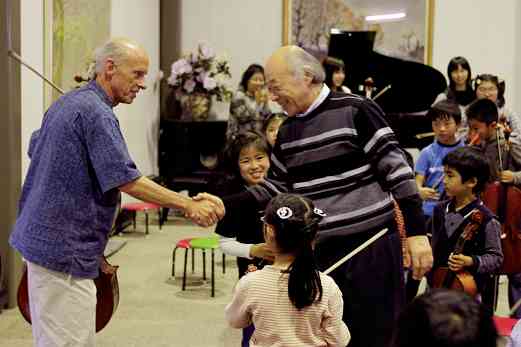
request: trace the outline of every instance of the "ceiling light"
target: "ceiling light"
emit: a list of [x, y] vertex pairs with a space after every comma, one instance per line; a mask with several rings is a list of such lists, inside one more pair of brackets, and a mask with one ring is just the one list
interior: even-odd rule
[[366, 16], [365, 19], [367, 21], [383, 21], [401, 19], [406, 17], [406, 13], [402, 12], [397, 12], [399, 13], [392, 13], [388, 14], [376, 15]]

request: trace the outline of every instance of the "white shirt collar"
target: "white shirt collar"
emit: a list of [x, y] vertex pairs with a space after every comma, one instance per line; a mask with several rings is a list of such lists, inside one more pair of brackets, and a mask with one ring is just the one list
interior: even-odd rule
[[329, 87], [325, 84], [322, 84], [322, 88], [319, 95], [318, 96], [305, 112], [300, 114], [297, 114], [296, 117], [305, 117], [323, 103], [324, 101], [327, 97], [330, 91]]

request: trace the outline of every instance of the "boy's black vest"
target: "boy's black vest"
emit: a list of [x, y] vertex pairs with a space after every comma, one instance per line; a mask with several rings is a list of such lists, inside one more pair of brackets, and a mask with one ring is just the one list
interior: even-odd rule
[[[470, 223], [471, 219], [470, 215], [465, 219], [449, 239], [446, 231], [445, 220], [447, 208], [450, 201], [446, 201], [436, 206], [433, 213], [432, 222], [432, 242], [434, 262], [432, 272], [439, 267], [448, 267], [448, 259], [450, 255], [454, 250], [456, 244], [466, 225]], [[458, 212], [464, 216], [475, 208], [483, 213], [483, 219], [479, 228], [473, 239], [466, 242], [462, 254], [469, 256], [474, 256], [479, 255], [480, 250], [485, 249], [486, 235], [486, 227], [492, 218], [496, 218], [494, 214], [485, 206], [482, 204], [481, 200], [477, 199]], [[476, 281], [479, 293], [482, 291], [485, 279], [488, 274], [476, 274], [477, 266], [466, 269], [473, 275]]]

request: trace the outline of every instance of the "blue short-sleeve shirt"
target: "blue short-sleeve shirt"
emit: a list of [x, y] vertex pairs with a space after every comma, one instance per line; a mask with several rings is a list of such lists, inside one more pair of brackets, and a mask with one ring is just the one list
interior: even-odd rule
[[[435, 141], [430, 145], [421, 150], [415, 168], [415, 172], [425, 177], [424, 187], [435, 187], [440, 196], [444, 193], [443, 176], [444, 175], [442, 161], [447, 154], [456, 149], [465, 145], [463, 141], [461, 140], [452, 145], [444, 145], [437, 141]], [[432, 216], [434, 207], [440, 201], [432, 200], [425, 200], [423, 203], [423, 211], [426, 216]]]
[[109, 98], [97, 82], [92, 81], [85, 86], [67, 93], [55, 102], [45, 114], [41, 129], [33, 133], [29, 147], [30, 165], [22, 190], [17, 219], [9, 243], [22, 254], [27, 260], [52, 270], [67, 273], [77, 277], [88, 278], [97, 278], [100, 257], [103, 253], [119, 199], [119, 187], [142, 176], [130, 156]]

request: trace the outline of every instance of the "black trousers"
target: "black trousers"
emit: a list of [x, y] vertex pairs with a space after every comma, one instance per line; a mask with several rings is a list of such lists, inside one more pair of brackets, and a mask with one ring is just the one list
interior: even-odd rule
[[390, 225], [380, 227], [374, 230], [358, 234], [346, 236], [329, 238], [316, 244], [315, 251], [319, 268], [323, 271], [382, 229], [388, 227], [389, 231], [369, 246], [334, 271], [330, 273], [342, 292], [344, 303], [343, 319], [350, 331], [352, 339], [348, 347], [388, 347], [391, 341], [396, 320], [405, 302], [405, 295], [403, 279], [403, 268], [400, 239], [395, 224], [391, 221]]

